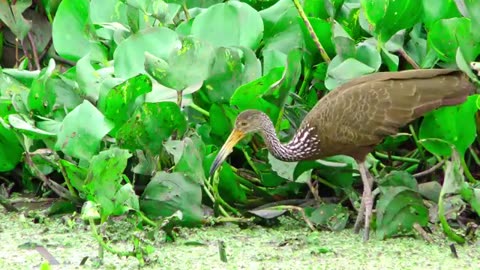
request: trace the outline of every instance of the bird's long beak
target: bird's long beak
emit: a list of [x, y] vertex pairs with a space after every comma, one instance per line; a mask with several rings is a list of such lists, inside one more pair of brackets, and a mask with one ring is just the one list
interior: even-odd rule
[[217, 155], [211, 166], [210, 171], [210, 176], [212, 176], [222, 163], [232, 151], [234, 146], [243, 138], [244, 138], [246, 134], [236, 129], [234, 129], [229, 136]]

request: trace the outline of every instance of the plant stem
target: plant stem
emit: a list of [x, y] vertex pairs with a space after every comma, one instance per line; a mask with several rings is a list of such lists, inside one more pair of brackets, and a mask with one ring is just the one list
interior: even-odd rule
[[192, 104], [189, 104], [189, 106], [197, 111], [202, 114], [208, 117], [210, 117], [210, 116], [209, 112], [200, 107], [194, 103], [190, 103]]
[[150, 225], [154, 227], [158, 227], [158, 224], [156, 223], [145, 215], [143, 212], [139, 211], [137, 213], [140, 218], [145, 222]]
[[302, 83], [302, 84], [299, 90], [298, 95], [299, 96], [303, 98], [303, 94], [308, 86], [309, 85], [308, 82], [310, 80], [311, 74], [311, 68], [306, 66], [304, 68], [304, 77]]
[[473, 148], [470, 145], [469, 150], [476, 164], [480, 166], [480, 159]]
[[249, 164], [257, 175], [260, 175], [260, 173], [257, 169], [250, 157], [250, 156], [243, 147], [242, 149], [242, 153], [243, 152], [248, 164]]
[[471, 173], [468, 167], [468, 166], [465, 161], [464, 155], [460, 157], [460, 159], [461, 165], [464, 171], [465, 175], [469, 181], [469, 182], [475, 184], [479, 182], [477, 181]]
[[[205, 185], [203, 185], [203, 188], [208, 197], [209, 197], [214, 205], [218, 205], [218, 208], [222, 215], [223, 215], [226, 217], [230, 217], [230, 216], [222, 206], [222, 205], [217, 204], [216, 200], [214, 196], [210, 191], [209, 189], [212, 189], [213, 191], [213, 188], [209, 181], [205, 181]], [[215, 175], [217, 172], [213, 175], [215, 176]]]
[[216, 204], [217, 202], [220, 204], [224, 206], [229, 210], [236, 215], [240, 215], [240, 213], [238, 211], [238, 210], [231, 206], [226, 202], [221, 197], [219, 193], [218, 187], [219, 183], [219, 177], [217, 171], [214, 175], [212, 189]]
[[128, 257], [129, 256], [136, 257], [136, 253], [131, 251], [122, 251], [115, 249], [107, 244], [99, 234], [93, 218], [89, 218], [89, 224], [92, 229], [92, 232], [94, 237], [100, 245], [101, 247], [102, 248], [113, 254], [120, 256], [124, 256]]
[[325, 50], [314, 31], [312, 26], [309, 21], [299, 1], [300, 0], [293, 0], [293, 2], [299, 14], [306, 26], [308, 31], [314, 42], [322, 57], [325, 62], [330, 63], [331, 60]]
[[417, 136], [415, 131], [412, 125], [410, 123], [409, 128], [409, 129], [411, 133], [418, 150], [419, 153], [422, 160], [425, 160], [425, 157], [423, 149], [423, 144], [422, 146], [419, 142], [418, 136]]
[[399, 156], [390, 155], [392, 156], [390, 156], [377, 151], [374, 154], [380, 158], [386, 159], [390, 159], [392, 160], [405, 162], [414, 163], [420, 163], [420, 160], [418, 159], [411, 158]]

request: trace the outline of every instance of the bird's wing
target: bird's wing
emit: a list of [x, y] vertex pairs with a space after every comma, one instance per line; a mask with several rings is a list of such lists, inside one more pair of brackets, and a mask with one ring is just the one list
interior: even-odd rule
[[349, 84], [349, 87], [340, 87], [327, 95], [313, 108], [311, 113], [306, 117], [307, 121], [314, 124], [324, 149], [330, 148], [335, 150], [339, 148], [345, 149], [378, 144], [386, 136], [398, 133], [398, 129], [427, 112], [443, 105], [451, 105], [463, 102], [474, 87], [461, 72], [438, 72], [434, 74], [429, 70], [421, 70], [409, 74], [413, 77], [401, 76], [396, 73], [390, 73], [391, 77], [376, 77], [370, 81], [364, 79], [355, 84]]

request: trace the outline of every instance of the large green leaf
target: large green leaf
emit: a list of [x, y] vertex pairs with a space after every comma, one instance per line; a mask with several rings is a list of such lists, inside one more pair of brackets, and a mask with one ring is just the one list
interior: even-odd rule
[[201, 207], [201, 198], [202, 200], [201, 186], [187, 175], [177, 172], [173, 173], [157, 172], [146, 187], [144, 192], [141, 197], [140, 205], [142, 211], [152, 218], [165, 217], [171, 216], [178, 210], [182, 211], [183, 217], [182, 224], [188, 226], [192, 226], [200, 224], [203, 214]]
[[[475, 139], [476, 134], [475, 115], [478, 109], [476, 103], [480, 95], [473, 95], [468, 98], [466, 102], [461, 105], [444, 107], [427, 114], [424, 118], [420, 126], [419, 134], [419, 138], [426, 140], [423, 144], [427, 150], [434, 154], [444, 156], [451, 156], [451, 147], [447, 143], [453, 144], [462, 156]], [[446, 143], [436, 140], [437, 141], [428, 140], [430, 138], [436, 138], [448, 142]]]
[[132, 116], [118, 131], [116, 135], [117, 140], [120, 145], [133, 151], [137, 149], [144, 149], [150, 152], [148, 153], [154, 155], [159, 153], [162, 148], [163, 141], [167, 139], [175, 132], [181, 136], [186, 130], [186, 121], [178, 106], [172, 102], [161, 102], [157, 103], [145, 103], [134, 112]]
[[101, 139], [113, 128], [113, 124], [98, 110], [88, 101], [84, 101], [81, 105], [77, 106], [74, 110], [67, 114], [63, 120], [58, 136], [55, 148], [62, 151], [66, 154], [78, 158], [88, 160], [99, 151]]
[[463, 0], [464, 3], [468, 12], [468, 17], [470, 18], [471, 22], [471, 33], [474, 39], [478, 42], [480, 42], [480, 1], [474, 0]]
[[252, 81], [260, 77], [262, 72], [261, 69], [261, 65], [259, 60], [251, 49], [243, 47], [233, 47], [227, 48], [221, 47], [216, 49], [214, 62], [211, 68], [210, 75], [204, 83], [204, 86], [199, 93], [208, 97], [208, 101], [213, 104], [220, 103], [229, 103], [231, 97], [235, 90], [242, 85]]
[[349, 217], [349, 213], [348, 209], [343, 207], [339, 204], [322, 204], [317, 207], [313, 208], [305, 208], [306, 215], [310, 221], [314, 224], [318, 226], [322, 226], [334, 231], [338, 231], [342, 230], [346, 227]]
[[14, 169], [16, 165], [20, 162], [23, 152], [24, 151], [17, 138], [14, 131], [7, 126], [0, 117], [0, 172], [5, 172]]
[[25, 19], [22, 14], [27, 8], [31, 6], [31, 0], [20, 0], [16, 1], [0, 1], [0, 21], [4, 23], [15, 35], [19, 40], [23, 40], [32, 27], [31, 22]]
[[118, 85], [106, 92], [104, 96], [101, 96], [98, 102], [98, 109], [103, 112], [105, 116], [115, 124], [115, 127], [110, 134], [113, 134], [129, 119], [136, 108], [140, 105], [139, 103], [144, 101], [140, 97], [152, 90], [152, 85], [151, 81], [147, 75], [142, 74], [131, 78]]
[[283, 66], [290, 52], [295, 49], [302, 49], [305, 47], [305, 43], [302, 32], [301, 26], [304, 23], [299, 19], [298, 12], [294, 6], [292, 1], [288, 0], [281, 0], [269, 8], [261, 11], [260, 14], [265, 25], [264, 44], [262, 49], [263, 63], [263, 74], [267, 74], [271, 69], [278, 67]]
[[412, 27], [421, 20], [423, 9], [422, 5], [419, 5], [418, 0], [361, 0], [361, 4], [367, 19], [373, 26], [378, 39], [382, 43], [387, 42], [394, 34], [400, 30]]
[[57, 53], [63, 57], [70, 60], [75, 61], [79, 59], [88, 53], [92, 47], [91, 42], [88, 37], [92, 32], [88, 33], [91, 26], [88, 19], [89, 13], [89, 0], [63, 0], [60, 4], [54, 18], [52, 29], [53, 44]]
[[209, 75], [214, 53], [213, 47], [206, 42], [190, 37], [181, 37], [181, 46], [173, 50], [165, 61], [150, 54], [146, 54], [145, 69], [151, 75], [161, 84], [167, 87], [180, 91], [190, 86], [203, 82]]
[[436, 0], [422, 0], [424, 13], [423, 16], [423, 20], [426, 26], [429, 27], [437, 20], [455, 17], [460, 17], [461, 15], [458, 10], [456, 5], [455, 0], [444, 0], [440, 1]]
[[[127, 164], [128, 159], [132, 156], [127, 150], [116, 148], [110, 148], [92, 157], [89, 169], [84, 183], [84, 187], [87, 193], [87, 199], [99, 203], [101, 210], [101, 215], [103, 220], [110, 215], [117, 215], [124, 214], [123, 210], [129, 210], [124, 207], [124, 203], [129, 200], [133, 209], [135, 205], [134, 200], [128, 199], [128, 194], [135, 194], [131, 188], [127, 186], [123, 191], [121, 183], [123, 179], [122, 176]], [[138, 201], [137, 203], [137, 210], [138, 208]], [[116, 198], [118, 194], [119, 198]]]
[[182, 172], [188, 174], [192, 180], [200, 184], [203, 184], [205, 180], [205, 173], [203, 169], [203, 160], [205, 152], [205, 147], [202, 141], [197, 137], [190, 138], [185, 138], [182, 142], [182, 146], [183, 152], [181, 157], [176, 164], [174, 168], [174, 172]]
[[231, 99], [230, 104], [237, 107], [242, 111], [248, 109], [257, 109], [265, 112], [276, 122], [279, 115], [279, 111], [283, 106], [289, 93], [293, 90], [297, 83], [301, 72], [301, 54], [296, 50], [289, 52], [289, 56], [287, 59], [286, 68], [280, 67], [273, 69], [266, 75], [259, 79], [253, 81], [238, 88], [235, 92]]
[[477, 42], [471, 34], [471, 21], [467, 18], [452, 18], [448, 19], [442, 19], [432, 24], [431, 29], [428, 34], [428, 43], [437, 53], [439, 58], [448, 62], [454, 62], [456, 56], [457, 48], [460, 48], [465, 59], [468, 62], [474, 61], [480, 52], [480, 43]]
[[209, 42], [216, 47], [243, 46], [253, 50], [258, 48], [264, 29], [262, 19], [257, 11], [247, 4], [240, 2], [232, 1], [230, 2], [217, 4], [210, 7], [204, 12], [196, 16], [192, 25], [191, 34], [198, 39], [205, 40]]
[[114, 52], [114, 59], [115, 75], [118, 77], [129, 78], [138, 74], [139, 73], [145, 73], [144, 65], [145, 55], [145, 51], [155, 56], [166, 60], [172, 52], [181, 45], [178, 35], [174, 31], [164, 27], [159, 28], [155, 27], [142, 30], [132, 35], [123, 41]]
[[331, 90], [347, 82], [352, 79], [375, 72], [379, 69], [382, 62], [380, 53], [371, 45], [367, 43], [364, 43], [359, 45], [354, 56], [346, 59], [338, 55], [332, 60], [328, 67], [327, 72], [328, 76], [325, 81], [325, 86]]
[[51, 80], [52, 73], [54, 72], [55, 66], [55, 61], [51, 58], [47, 67], [41, 71], [37, 79], [32, 82], [31, 88], [28, 97], [28, 105], [30, 109], [37, 113], [41, 115], [45, 115], [51, 112], [56, 100], [56, 93], [54, 87], [54, 85]]

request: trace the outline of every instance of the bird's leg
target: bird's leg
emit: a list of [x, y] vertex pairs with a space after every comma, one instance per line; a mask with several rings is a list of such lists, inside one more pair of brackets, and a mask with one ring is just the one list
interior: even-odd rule
[[364, 189], [362, 196], [361, 203], [358, 212], [356, 220], [354, 226], [354, 233], [356, 233], [356, 234], [360, 232], [362, 222], [364, 221], [365, 213], [365, 206], [363, 198], [365, 193], [365, 191]]
[[370, 223], [373, 210], [373, 202], [372, 189], [373, 179], [366, 167], [365, 162], [360, 162], [359, 167], [360, 174], [363, 184], [363, 192], [359, 212], [355, 223], [354, 230], [357, 234], [360, 229], [360, 225], [364, 220], [364, 236], [363, 238], [365, 242], [369, 239]]

